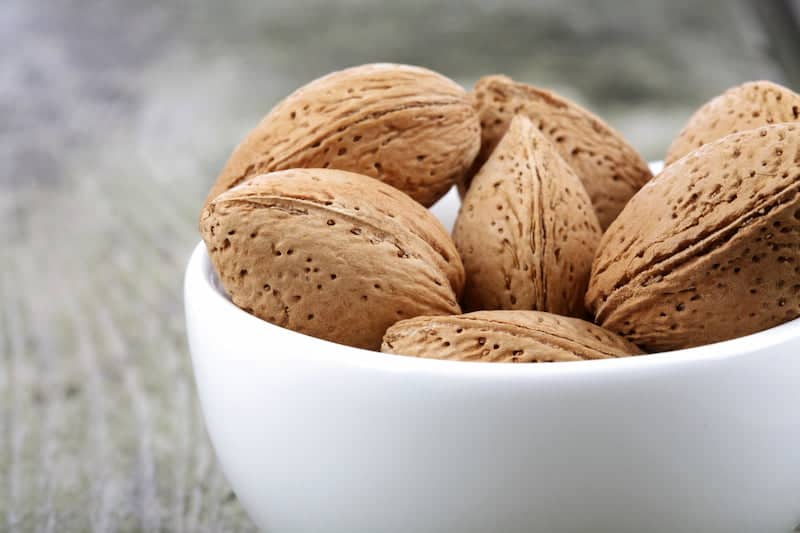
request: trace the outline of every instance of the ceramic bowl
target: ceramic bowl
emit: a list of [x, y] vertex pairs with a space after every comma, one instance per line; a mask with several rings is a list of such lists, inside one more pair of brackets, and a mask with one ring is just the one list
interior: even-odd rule
[[[331, 343], [271, 325], [233, 306], [219, 286], [202, 242], [189, 260], [185, 281], [186, 320], [194, 370], [206, 426], [221, 466], [244, 507], [264, 531], [280, 533], [481, 532], [571, 533], [588, 532], [633, 533], [789, 533], [800, 523], [800, 320], [739, 339], [681, 351], [621, 359], [527, 365], [442, 361], [377, 353]], [[459, 201], [453, 191], [433, 209], [446, 225], [451, 224]]]

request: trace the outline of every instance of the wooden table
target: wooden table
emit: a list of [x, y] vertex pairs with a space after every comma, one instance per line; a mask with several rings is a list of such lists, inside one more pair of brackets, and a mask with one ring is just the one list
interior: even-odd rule
[[380, 59], [428, 64], [469, 85], [481, 74], [501, 70], [518, 78], [559, 88], [603, 113], [651, 158], [657, 158], [693, 108], [726, 87], [748, 78], [786, 79], [779, 64], [768, 57], [756, 19], [743, 2], [710, 1], [702, 13], [675, 10], [669, 2], [611, 2], [607, 12], [597, 13], [588, 1], [565, 7], [556, 0], [532, 3], [516, 0], [496, 6], [464, 5], [453, 0], [431, 6], [421, 0], [378, 7], [364, 0], [352, 0], [355, 9], [339, 11], [323, 0], [306, 3], [188, 2], [64, 0], [60, 2], [5, 0], [0, 18], [0, 281], [0, 531], [82, 532], [87, 531], [254, 531], [217, 465], [202, 423], [185, 342], [181, 293], [183, 268], [198, 237], [195, 226], [198, 207], [230, 149], [278, 98], [300, 83], [337, 67]]

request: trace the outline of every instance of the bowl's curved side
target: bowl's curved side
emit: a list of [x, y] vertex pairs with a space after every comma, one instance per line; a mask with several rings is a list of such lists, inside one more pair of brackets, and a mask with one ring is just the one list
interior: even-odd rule
[[698, 531], [717, 532], [790, 531], [800, 520], [800, 387], [800, 342], [796, 334], [773, 335], [765, 345], [741, 344], [736, 357], [659, 358], [645, 364], [591, 364], [538, 365], [538, 371], [505, 365], [476, 365], [416, 360], [358, 351], [270, 326], [240, 311], [219, 295], [210, 282], [207, 257], [201, 245], [194, 253], [185, 278], [187, 326], [198, 389], [209, 433], [225, 472], [241, 501], [263, 529], [276, 532], [481, 531], [572, 533], [576, 531], [653, 532]]

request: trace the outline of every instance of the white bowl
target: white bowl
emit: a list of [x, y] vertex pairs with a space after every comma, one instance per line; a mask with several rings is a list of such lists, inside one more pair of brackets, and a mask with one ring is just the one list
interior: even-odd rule
[[[186, 323], [196, 379], [207, 428], [222, 467], [242, 503], [259, 526], [268, 532], [415, 533], [429, 532], [624, 533], [789, 533], [800, 523], [800, 320], [736, 340], [670, 353], [612, 360], [522, 365], [441, 361], [375, 353], [320, 340], [271, 325], [235, 307], [218, 286], [203, 243], [198, 244], [189, 263], [185, 283]], [[458, 197], [451, 195], [438, 208], [440, 217], [452, 220]]]

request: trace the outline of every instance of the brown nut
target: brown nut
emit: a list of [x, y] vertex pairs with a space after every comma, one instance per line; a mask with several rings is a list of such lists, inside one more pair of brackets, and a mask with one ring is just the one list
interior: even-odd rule
[[201, 231], [213, 265], [224, 288], [236, 305], [267, 321], [308, 335], [363, 348], [378, 349], [385, 330], [398, 320], [415, 316], [460, 313], [458, 298], [464, 283], [463, 265], [444, 227], [424, 208], [402, 192], [371, 178], [349, 172], [326, 169], [296, 169], [257, 176], [215, 198], [204, 210], [201, 219]]
[[585, 316], [584, 298], [594, 253], [601, 235], [600, 227], [588, 196], [580, 180], [559, 155], [552, 143], [524, 116], [515, 116], [503, 138], [473, 180], [456, 221], [453, 236], [464, 263], [467, 278], [463, 301], [465, 310], [496, 309], [530, 309], [575, 316]]
[[586, 321], [537, 311], [483, 311], [454, 316], [422, 316], [398, 322], [387, 331], [381, 348], [383, 352], [427, 358], [490, 362], [547, 362], [610, 358], [641, 354], [640, 349], [616, 335]]
[[730, 134], [771, 124], [786, 122], [800, 121], [800, 95], [787, 88], [771, 82], [762, 80], [745, 83], [730, 89], [706, 103], [693, 114], [684, 128], [672, 143], [665, 158], [665, 164], [670, 164], [703, 145]]
[[206, 204], [219, 194], [254, 175], [288, 168], [331, 168], [352, 171], [376, 178], [405, 192], [425, 206], [433, 204], [468, 170], [479, 148], [480, 134], [477, 116], [464, 89], [450, 79], [424, 68], [390, 64], [370, 64], [335, 72], [304, 85], [274, 107], [234, 151], [208, 195]]
[[733, 134], [705, 145], [669, 166], [634, 197], [603, 236], [593, 266], [587, 301], [599, 324], [652, 352], [684, 348], [735, 338], [762, 330], [800, 316], [800, 124], [779, 124]]
[[478, 169], [487, 159], [504, 134], [515, 114], [524, 114], [554, 143], [559, 153], [582, 181], [591, 200], [602, 228], [606, 228], [637, 190], [652, 177], [647, 164], [622, 136], [596, 116], [578, 105], [551, 92], [517, 82], [505, 76], [494, 75], [481, 78], [473, 88], [473, 99], [479, 114], [482, 131], [481, 150], [472, 168]]

